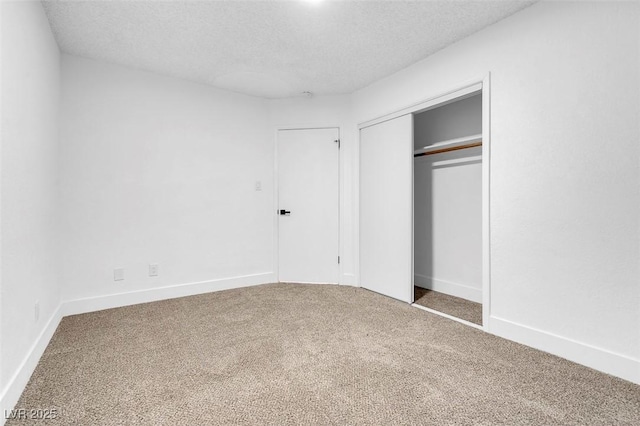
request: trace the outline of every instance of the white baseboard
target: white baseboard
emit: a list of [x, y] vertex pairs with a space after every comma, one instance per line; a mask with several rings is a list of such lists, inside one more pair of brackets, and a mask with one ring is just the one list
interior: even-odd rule
[[181, 284], [122, 293], [65, 301], [63, 305], [63, 316], [72, 315], [119, 307], [200, 294], [224, 290], [276, 282], [275, 274], [270, 272], [235, 277]]
[[14, 408], [61, 320], [65, 316], [90, 312], [142, 303], [231, 289], [275, 282], [276, 277], [274, 272], [256, 274], [169, 286], [101, 296], [65, 301], [61, 302], [43, 330], [25, 356], [17, 370], [8, 382], [0, 397], [0, 426], [5, 424], [5, 413]]
[[558, 356], [605, 373], [627, 380], [640, 385], [640, 360], [564, 337], [497, 317], [490, 316], [490, 332], [498, 336], [538, 349]]
[[0, 425], [4, 425], [6, 419], [4, 414], [13, 409], [17, 403], [21, 395], [59, 324], [62, 318], [61, 303], [52, 314], [44, 328], [38, 336], [32, 346], [30, 347], [22, 361], [13, 375], [8, 381], [0, 396]]
[[479, 303], [483, 303], [482, 294], [482, 290], [479, 288], [475, 288], [465, 285], [448, 281], [438, 279], [418, 274], [414, 274], [414, 284], [419, 287], [435, 291]]

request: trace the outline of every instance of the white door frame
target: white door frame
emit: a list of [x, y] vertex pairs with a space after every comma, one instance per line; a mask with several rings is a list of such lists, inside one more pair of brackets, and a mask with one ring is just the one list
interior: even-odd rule
[[[481, 328], [486, 332], [490, 332], [491, 303], [490, 220], [490, 96], [490, 72], [480, 78], [472, 80], [464, 84], [433, 96], [420, 102], [358, 124], [358, 130], [408, 114], [415, 114], [478, 92], [482, 93], [482, 233], [482, 260], [483, 324]], [[355, 171], [356, 181], [356, 209], [355, 222], [356, 236], [355, 240], [356, 252], [356, 270], [358, 286], [361, 286], [360, 279], [359, 260], [360, 256], [359, 237], [360, 222], [359, 217], [359, 177], [360, 169], [359, 158], [360, 140], [358, 135], [358, 143], [356, 147], [356, 162], [357, 166]]]
[[[325, 126], [278, 126], [275, 128], [274, 143], [274, 173], [273, 180], [274, 188], [273, 209], [272, 209], [274, 229], [273, 242], [274, 240], [273, 251], [273, 269], [276, 280], [280, 283], [279, 258], [279, 217], [278, 213], [279, 193], [279, 188], [278, 147], [278, 136], [280, 131], [287, 130], [311, 130], [334, 129], [338, 131], [338, 139], [341, 140], [340, 125], [327, 125]], [[341, 256], [342, 250], [342, 222], [341, 218], [342, 204], [341, 196], [342, 192], [342, 181], [341, 166], [342, 162], [341, 149], [338, 149], [338, 186], [337, 190], [338, 202], [338, 246], [337, 248], [338, 256]], [[343, 261], [339, 262], [339, 269], [338, 284], [342, 284]]]

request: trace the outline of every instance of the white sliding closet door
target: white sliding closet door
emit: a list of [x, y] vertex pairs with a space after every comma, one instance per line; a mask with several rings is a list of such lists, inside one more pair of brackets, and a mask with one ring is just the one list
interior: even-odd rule
[[362, 287], [409, 303], [413, 302], [412, 244], [413, 138], [413, 116], [409, 114], [365, 128], [360, 130], [360, 281]]

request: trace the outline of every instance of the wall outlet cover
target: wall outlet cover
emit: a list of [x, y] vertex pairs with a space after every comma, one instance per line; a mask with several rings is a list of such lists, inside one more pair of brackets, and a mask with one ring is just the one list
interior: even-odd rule
[[157, 264], [149, 264], [149, 270], [148, 272], [150, 277], [153, 277], [158, 276], [159, 270], [159, 265]]

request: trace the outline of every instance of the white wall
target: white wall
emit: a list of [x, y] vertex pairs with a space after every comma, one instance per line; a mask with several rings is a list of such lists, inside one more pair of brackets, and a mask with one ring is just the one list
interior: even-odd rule
[[269, 125], [274, 145], [276, 136], [276, 129], [285, 127], [290, 128], [339, 127], [341, 142], [340, 159], [340, 254], [341, 259], [340, 270], [340, 283], [352, 285], [356, 283], [355, 276], [355, 231], [354, 227], [355, 219], [354, 203], [355, 197], [355, 188], [353, 172], [354, 152], [356, 137], [351, 111], [350, 96], [323, 96], [308, 98], [304, 97], [274, 100], [269, 101]]
[[[3, 2], [0, 6], [2, 10], [2, 93], [1, 190], [2, 197], [0, 210], [2, 235], [1, 245], [0, 330], [1, 351], [0, 392], [3, 401], [9, 384], [15, 380], [15, 375], [53, 315], [60, 301], [60, 291], [58, 278], [57, 215], [56, 205], [58, 197], [57, 182], [58, 114], [60, 83], [60, 54], [40, 2]], [[35, 320], [35, 301], [40, 303], [39, 320]]]
[[[62, 86], [60, 172], [63, 249], [62, 274], [65, 301], [126, 293], [108, 302], [80, 306], [75, 311], [184, 294], [185, 286], [162, 292], [153, 291], [164, 287], [201, 282], [185, 292], [212, 291], [233, 280], [246, 284], [273, 281], [273, 142], [268, 130], [268, 112], [265, 100], [215, 89], [207, 86], [72, 56], [64, 54], [62, 60]], [[159, 277], [148, 277], [149, 263], [159, 263]], [[114, 282], [114, 268], [125, 268], [125, 280]], [[255, 181], [262, 181], [262, 191], [255, 191]]]
[[491, 331], [633, 380], [640, 383], [640, 270], [639, 125], [639, 5], [635, 3], [545, 3], [539, 3], [354, 94], [355, 120], [362, 122], [437, 95], [491, 72]]

